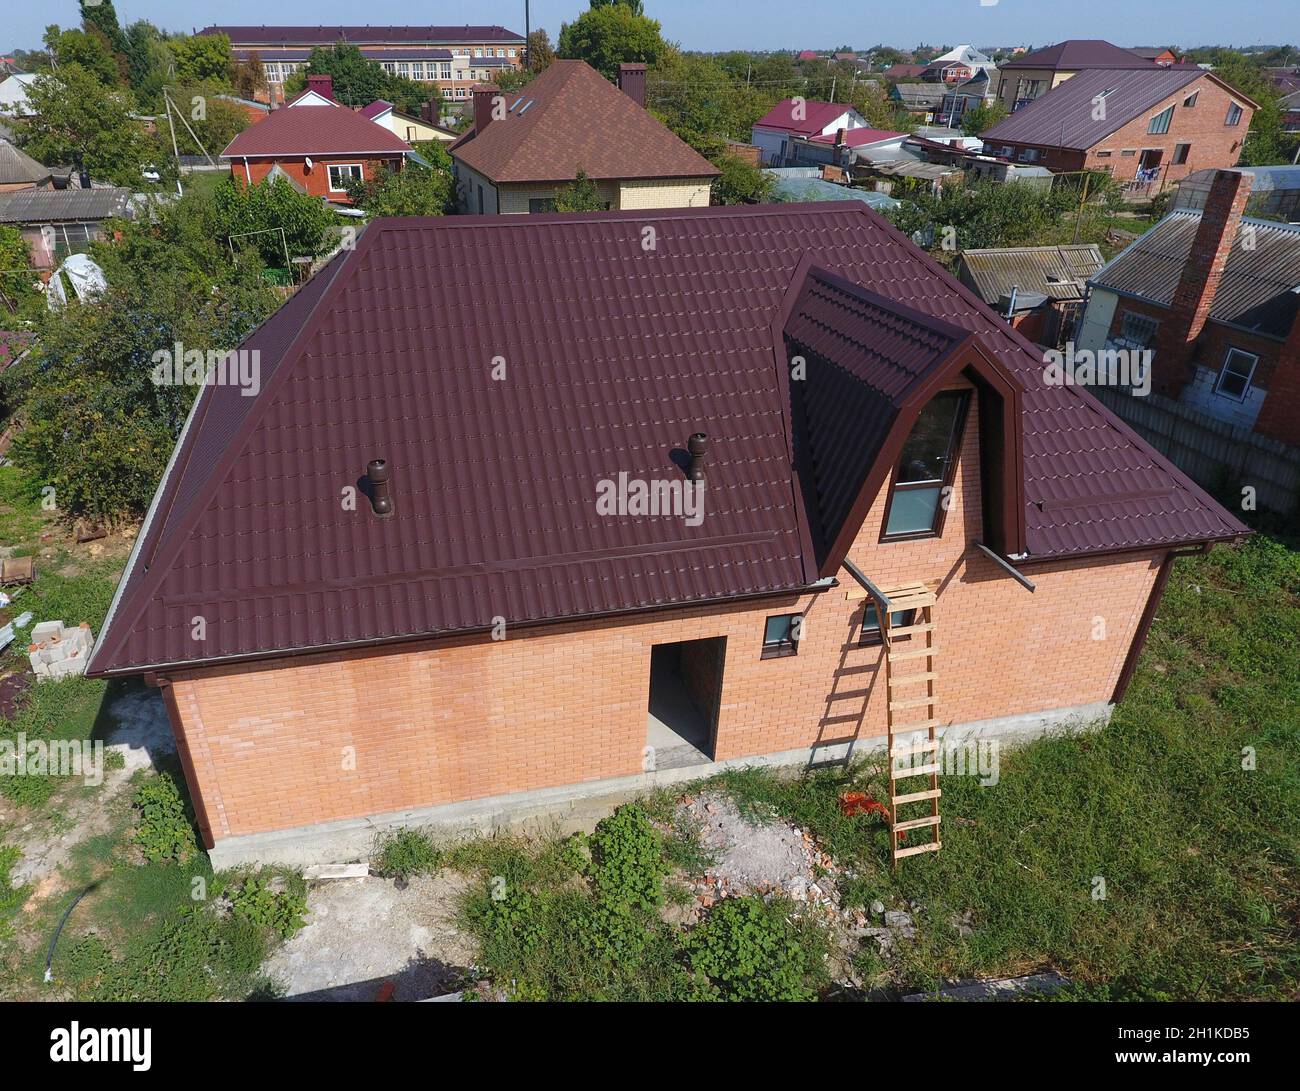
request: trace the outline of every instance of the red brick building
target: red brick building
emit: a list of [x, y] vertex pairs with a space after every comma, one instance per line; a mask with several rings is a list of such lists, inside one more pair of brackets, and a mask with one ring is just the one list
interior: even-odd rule
[[1079, 346], [1091, 349], [1112, 347], [1152, 349], [1152, 389], [1209, 415], [1300, 448], [1300, 261], [1300, 227], [1242, 216], [1252, 188], [1249, 172], [1217, 172], [1202, 211], [1176, 210], [1120, 254], [1094, 277]]
[[986, 151], [1018, 162], [1040, 164], [1055, 172], [1090, 170], [1106, 171], [1119, 181], [1139, 183], [1157, 191], [1199, 169], [1229, 167], [1237, 164], [1256, 104], [1212, 73], [1190, 65], [1152, 66], [1146, 68], [1086, 70], [1022, 107], [981, 135]]
[[[644, 786], [738, 761], [831, 758], [886, 733], [888, 718], [929, 705], [914, 731], [989, 732], [1101, 717], [1126, 684], [1175, 553], [1242, 536], [1246, 529], [1079, 388], [1044, 383], [1042, 355], [901, 234], [857, 202], [816, 205], [379, 220], [250, 337], [264, 369], [257, 398], [217, 384], [201, 391], [115, 598], [89, 668], [93, 676], [143, 675], [163, 689], [205, 841], [222, 863], [339, 831], [436, 818], [474, 801], [499, 813], [537, 804], [536, 792]], [[890, 674], [888, 657], [937, 660], [938, 676]]]
[[331, 76], [310, 76], [308, 88], [288, 104], [236, 135], [220, 156], [229, 162], [232, 177], [243, 184], [256, 184], [274, 172], [288, 177], [302, 191], [339, 204], [351, 204], [346, 190], [350, 181], [371, 179], [384, 169], [400, 170], [413, 149], [390, 130], [333, 101]]

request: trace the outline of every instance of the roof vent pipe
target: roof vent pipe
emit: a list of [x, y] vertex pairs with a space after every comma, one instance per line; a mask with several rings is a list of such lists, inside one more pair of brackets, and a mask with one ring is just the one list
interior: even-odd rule
[[367, 468], [367, 477], [370, 485], [369, 494], [373, 512], [379, 516], [390, 516], [394, 510], [389, 488], [389, 469], [385, 459], [376, 459], [369, 462]]
[[687, 473], [688, 479], [692, 481], [703, 481], [705, 477], [703, 466], [707, 440], [707, 435], [701, 431], [691, 435], [688, 440], [688, 452], [690, 456], [690, 461]]

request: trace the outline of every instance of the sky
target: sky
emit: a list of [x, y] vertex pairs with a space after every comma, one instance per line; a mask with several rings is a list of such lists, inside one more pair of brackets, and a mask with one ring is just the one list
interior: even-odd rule
[[[906, 48], [919, 44], [1041, 45], [1067, 38], [1104, 38], [1121, 46], [1300, 43], [1300, 2], [1290, 0], [1048, 0], [645, 0], [646, 14], [662, 22], [664, 36], [690, 50], [831, 48], [844, 44], [863, 49], [880, 42]], [[459, 4], [398, 0], [284, 0], [269, 6], [265, 0], [113, 0], [123, 25], [142, 17], [166, 29], [188, 32], [210, 24], [326, 24], [331, 23], [416, 24], [498, 24], [523, 33], [524, 0], [477, 0]], [[44, 0], [40, 4], [4, 0], [5, 12], [0, 18], [0, 49], [39, 47], [47, 23], [74, 26], [80, 21], [77, 0]], [[554, 41], [563, 22], [570, 21], [587, 8], [586, 0], [532, 0], [532, 25], [545, 27]]]

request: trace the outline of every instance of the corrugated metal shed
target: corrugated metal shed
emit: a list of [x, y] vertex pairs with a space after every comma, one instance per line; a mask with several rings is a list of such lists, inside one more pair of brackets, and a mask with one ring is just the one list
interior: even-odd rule
[[975, 249], [963, 250], [958, 263], [958, 278], [969, 286], [988, 304], [993, 305], [1014, 286], [1020, 290], [1041, 294], [1055, 300], [1070, 301], [1083, 299], [1085, 282], [1102, 268], [1104, 261], [1097, 245], [1070, 245], [1038, 247]]
[[[1284, 339], [1296, 320], [1300, 297], [1295, 290], [1300, 284], [1300, 227], [1244, 217], [1238, 235], [1247, 228], [1254, 234], [1251, 249], [1237, 243], [1232, 248], [1210, 310], [1211, 319]], [[1171, 303], [1182, 269], [1186, 265], [1201, 217], [1199, 212], [1182, 211], [1171, 213], [1108, 263], [1092, 280], [1095, 285], [1166, 306]]]
[[115, 188], [22, 190], [0, 195], [0, 223], [36, 224], [81, 221], [92, 221], [127, 215], [133, 194], [129, 188]]
[[[132, 557], [90, 667], [100, 673], [486, 630], [498, 615], [517, 625], [785, 592], [807, 585], [819, 575], [801, 500], [792, 486], [788, 390], [772, 334], [801, 267], [811, 262], [912, 311], [921, 341], [954, 327], [973, 333], [1023, 391], [1024, 507], [1029, 554], [1042, 560], [1234, 537], [1244, 527], [1081, 389], [1043, 384], [1043, 355], [883, 219], [858, 202], [509, 217], [475, 216], [379, 219], [245, 342], [261, 353], [261, 393], [245, 398], [234, 384], [204, 387]], [[696, 430], [709, 433], [706, 518], [693, 528], [681, 518], [597, 513], [597, 484], [620, 474], [651, 481], [680, 473], [674, 456]], [[376, 457], [390, 461], [395, 514], [376, 518], [362, 496], [352, 512], [340, 500]], [[190, 638], [195, 616], [207, 618], [206, 640]], [[508, 379], [492, 378], [499, 358]]]

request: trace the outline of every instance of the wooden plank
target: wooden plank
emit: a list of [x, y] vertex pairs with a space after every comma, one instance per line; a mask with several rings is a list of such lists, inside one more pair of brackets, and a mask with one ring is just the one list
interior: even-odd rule
[[890, 749], [889, 755], [891, 759], [909, 756], [914, 754], [937, 750], [941, 744], [936, 740], [929, 740], [918, 744]]
[[897, 701], [889, 701], [889, 711], [899, 711], [917, 707], [932, 706], [937, 702], [937, 698], [932, 695], [926, 697]]
[[890, 774], [891, 781], [905, 779], [909, 777], [936, 774], [942, 769], [940, 763], [934, 763], [911, 769], [896, 769], [891, 767]]
[[941, 842], [931, 842], [926, 844], [899, 849], [894, 850], [894, 856], [895, 860], [926, 852], [937, 851], [941, 848]]
[[938, 649], [935, 645], [931, 647], [915, 651], [897, 653], [890, 651], [889, 658], [896, 662], [903, 662], [916, 659], [932, 657]]
[[902, 822], [897, 822], [891, 827], [894, 832], [902, 832], [913, 829], [934, 826], [938, 826], [941, 820], [941, 816], [935, 815], [930, 815], [919, 818], [909, 820]]
[[933, 623], [919, 623], [914, 625], [895, 627], [891, 627], [888, 631], [891, 639], [933, 631], [935, 627]]
[[938, 798], [942, 795], [942, 790], [937, 788], [894, 796], [891, 801], [895, 807], [905, 804]]

